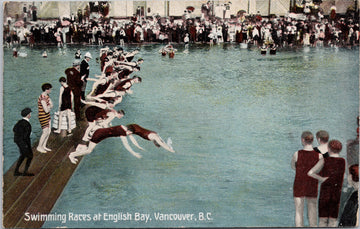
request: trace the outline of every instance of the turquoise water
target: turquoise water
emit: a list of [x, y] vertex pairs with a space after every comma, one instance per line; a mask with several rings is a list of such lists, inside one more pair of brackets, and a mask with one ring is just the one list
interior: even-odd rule
[[[66, 223], [51, 221], [45, 222], [44, 227], [216, 227], [290, 227], [294, 226], [294, 207], [292, 193], [294, 173], [290, 166], [290, 161], [294, 152], [301, 148], [300, 135], [305, 130], [315, 131], [322, 129], [329, 131], [330, 137], [338, 139], [345, 145], [346, 140], [354, 138], [359, 104], [359, 51], [355, 49], [311, 48], [279, 51], [276, 56], [261, 56], [259, 50], [247, 50], [231, 44], [222, 46], [192, 46], [187, 54], [180, 48], [174, 59], [158, 55], [159, 45], [142, 46], [136, 58], [141, 57], [145, 60], [138, 75], [143, 78], [143, 82], [133, 86], [134, 94], [126, 96], [118, 108], [125, 110], [125, 117], [114, 121], [113, 125], [136, 123], [155, 131], [165, 139], [171, 137], [176, 154], [155, 147], [151, 142], [138, 138], [139, 143], [146, 151], [141, 153], [144, 157], [139, 160], [126, 151], [119, 140], [115, 138], [104, 140], [82, 161], [52, 211], [58, 214], [102, 214], [101, 220], [79, 221], [67, 217]], [[11, 128], [19, 117], [18, 113], [26, 105], [36, 111], [36, 102], [41, 90], [41, 83], [48, 82], [53, 84], [52, 98], [57, 108], [59, 86], [58, 79], [71, 64], [77, 47], [69, 47], [62, 49], [48, 47], [40, 49], [26, 49], [28, 58], [12, 58], [11, 50], [4, 49], [4, 172], [18, 158], [18, 150], [12, 139]], [[156, 220], [154, 213], [194, 214], [193, 220], [185, 221]], [[104, 214], [131, 213], [132, 220], [109, 220]], [[33, 126], [33, 142], [40, 137], [41, 131], [35, 114], [31, 121]], [[149, 213], [152, 220], [147, 222], [135, 220], [135, 213]], [[100, 73], [99, 67], [94, 58], [90, 64], [91, 75]], [[99, 47], [81, 47], [82, 52], [90, 51], [93, 57], [98, 55]], [[40, 55], [45, 48], [49, 57], [45, 60]], [[208, 216], [208, 220], [201, 220], [201, 212]], [[345, 148], [341, 154], [345, 157]], [[136, 47], [125, 47], [130, 50]]]

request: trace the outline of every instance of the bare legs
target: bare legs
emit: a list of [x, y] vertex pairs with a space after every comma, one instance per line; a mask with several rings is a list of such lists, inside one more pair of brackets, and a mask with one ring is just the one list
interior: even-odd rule
[[50, 124], [49, 122], [49, 126], [43, 129], [42, 131], [42, 135], [41, 135], [37, 149], [37, 151], [41, 152], [42, 153], [46, 153], [47, 151], [51, 151], [51, 149], [47, 148], [46, 145], [51, 132], [50, 128]]
[[79, 161], [78, 160], [76, 157], [86, 155], [91, 153], [97, 144], [92, 142], [89, 142], [89, 146], [87, 148], [86, 145], [80, 144], [77, 146], [76, 151], [73, 152], [69, 154], [69, 158], [72, 163], [75, 164]]
[[296, 227], [304, 227], [304, 222], [303, 217], [304, 211], [305, 199], [307, 200], [308, 210], [308, 218], [310, 227], [317, 227], [317, 198], [316, 198], [295, 197], [294, 196], [295, 210], [295, 223]]
[[312, 227], [317, 227], [317, 198], [306, 198], [307, 200], [308, 210], [308, 214], [309, 226]]
[[[79, 144], [74, 152], [70, 153], [69, 156], [70, 161], [74, 164], [76, 164], [78, 161], [77, 157], [89, 154], [91, 153], [97, 144], [93, 142], [90, 141], [88, 147], [82, 144]], [[126, 137], [124, 136], [120, 136], [120, 138], [125, 148], [134, 156], [138, 158], [139, 158], [143, 157], [138, 153], [134, 152], [129, 145], [129, 144]]]
[[320, 217], [319, 220], [319, 227], [337, 227], [337, 219], [335, 218], [328, 218]]
[[92, 131], [96, 125], [95, 121], [93, 122], [88, 122], [88, 126], [83, 136], [82, 140], [85, 141], [89, 141], [91, 137], [90, 134], [92, 132], [91, 136], [93, 133], [95, 131]]
[[294, 197], [295, 209], [295, 226], [298, 227], [303, 227], [304, 225], [303, 216], [304, 210], [305, 198]]

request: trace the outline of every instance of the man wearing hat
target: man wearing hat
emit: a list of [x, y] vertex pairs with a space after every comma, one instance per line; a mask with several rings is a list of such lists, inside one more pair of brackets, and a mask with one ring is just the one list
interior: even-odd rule
[[76, 120], [80, 120], [80, 115], [81, 115], [80, 111], [81, 107], [81, 91], [83, 83], [81, 79], [80, 68], [80, 62], [76, 59], [73, 63], [73, 67], [69, 68], [65, 70], [65, 73], [67, 77], [67, 81], [68, 85], [73, 93], [74, 97], [74, 108], [76, 119]]
[[91, 53], [87, 52], [84, 57], [84, 58], [81, 63], [80, 68], [80, 72], [81, 78], [83, 82], [83, 84], [81, 90], [81, 97], [84, 101], [85, 99], [85, 93], [86, 89], [87, 79], [89, 75], [89, 66], [88, 62], [92, 59]]
[[[21, 115], [23, 118], [17, 122], [13, 128], [14, 136], [14, 142], [18, 145], [20, 153], [20, 156], [16, 165], [15, 171], [14, 172], [14, 176], [34, 176], [34, 174], [28, 172], [33, 156], [30, 137], [31, 131], [32, 129], [29, 120], [31, 116], [31, 110], [30, 108], [26, 108], [21, 111]], [[19, 170], [20, 167], [25, 158], [27, 158], [24, 171], [23, 173], [20, 173]]]

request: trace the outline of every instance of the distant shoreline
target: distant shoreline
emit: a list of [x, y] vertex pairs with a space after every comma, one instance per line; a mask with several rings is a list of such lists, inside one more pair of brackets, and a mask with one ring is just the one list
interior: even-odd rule
[[[65, 46], [76, 46], [93, 47], [97, 47], [95, 46], [102, 48], [108, 46], [114, 47], [119, 46], [121, 46], [119, 44], [109, 43], [105, 43], [102, 45], [83, 43], [66, 43], [63, 47], [59, 47], [62, 48]], [[169, 43], [169, 42], [140, 42], [142, 43], [130, 42], [132, 43], [127, 43], [126, 42], [124, 46], [121, 47], [132, 46], [140, 46], [138, 47], [145, 45], [165, 45]], [[304, 45], [296, 46], [297, 45], [290, 47], [277, 47], [277, 50], [293, 50], [307, 47], [312, 48], [311, 46], [302, 46]], [[43, 47], [49, 46], [50, 47], [57, 47], [57, 43], [36, 43], [38, 44], [34, 44], [32, 48]], [[5, 43], [4, 48], [9, 48], [25, 46], [26, 47], [30, 47], [30, 44], [26, 43], [22, 43], [24, 44], [13, 44], [9, 47], [7, 47]], [[360, 44], [352, 44], [354, 45], [335, 46], [338, 48], [358, 48]], [[247, 48], [240, 48], [243, 49], [261, 49], [261, 47], [248, 43], [247, 42], [248, 46]], [[235, 45], [239, 46], [244, 43], [230, 42], [222, 42], [221, 45]], [[208, 47], [213, 47], [209, 44], [211, 43], [194, 42], [196, 43], [191, 43], [188, 45], [205, 45]], [[183, 46], [186, 44], [183, 42], [170, 42], [171, 44], [175, 46]], [[334, 46], [321, 46], [323, 47], [315, 46], [317, 47], [312, 47], [314, 48], [330, 48]], [[213, 46], [220, 46], [217, 44], [213, 44]]]

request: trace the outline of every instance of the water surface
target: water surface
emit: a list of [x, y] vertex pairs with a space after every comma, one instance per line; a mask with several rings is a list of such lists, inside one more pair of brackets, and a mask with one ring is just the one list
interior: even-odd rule
[[[136, 123], [155, 131], [165, 139], [171, 137], [176, 154], [155, 147], [153, 143], [137, 138], [139, 143], [146, 151], [141, 153], [144, 157], [139, 160], [126, 151], [118, 138], [105, 139], [82, 161], [53, 209], [51, 213], [64, 214], [131, 213], [150, 213], [153, 220], [148, 222], [104, 220], [86, 222], [70, 221], [63, 223], [57, 221], [45, 222], [44, 227], [220, 227], [290, 227], [294, 226], [294, 207], [292, 195], [294, 173], [289, 164], [294, 152], [301, 148], [300, 135], [305, 130], [315, 132], [321, 129], [327, 130], [332, 138], [338, 139], [344, 144], [355, 136], [359, 94], [359, 52], [355, 49], [311, 48], [292, 50], [280, 50], [276, 56], [261, 56], [259, 50], [240, 49], [237, 45], [213, 46], [192, 46], [186, 54], [181, 47], [173, 60], [158, 54], [159, 45], [146, 45], [141, 47], [137, 58], [141, 57], [145, 60], [138, 74], [144, 81], [133, 86], [134, 94], [126, 96], [118, 107], [126, 112], [125, 118], [114, 120], [113, 125]], [[41, 83], [51, 82], [54, 88], [50, 96], [57, 108], [59, 89], [58, 77], [64, 76], [64, 70], [72, 64], [74, 54], [77, 47], [69, 47], [61, 49], [51, 47], [27, 49], [28, 58], [12, 58], [10, 50], [4, 48], [4, 172], [8, 169], [18, 157], [18, 149], [14, 143], [11, 128], [20, 117], [20, 110], [27, 105], [35, 111], [31, 122], [33, 126], [32, 141], [37, 140], [42, 135], [36, 116], [37, 98], [41, 92]], [[158, 213], [194, 213], [198, 220], [186, 221], [156, 221], [153, 214]], [[93, 57], [99, 56], [99, 47], [81, 47], [82, 52], [90, 51]], [[94, 57], [90, 64], [91, 75], [101, 73]], [[199, 221], [198, 212], [209, 213], [211, 220]], [[49, 54], [45, 60], [40, 56], [45, 48]], [[124, 47], [130, 51], [136, 47]], [[345, 156], [345, 148], [340, 155]]]

